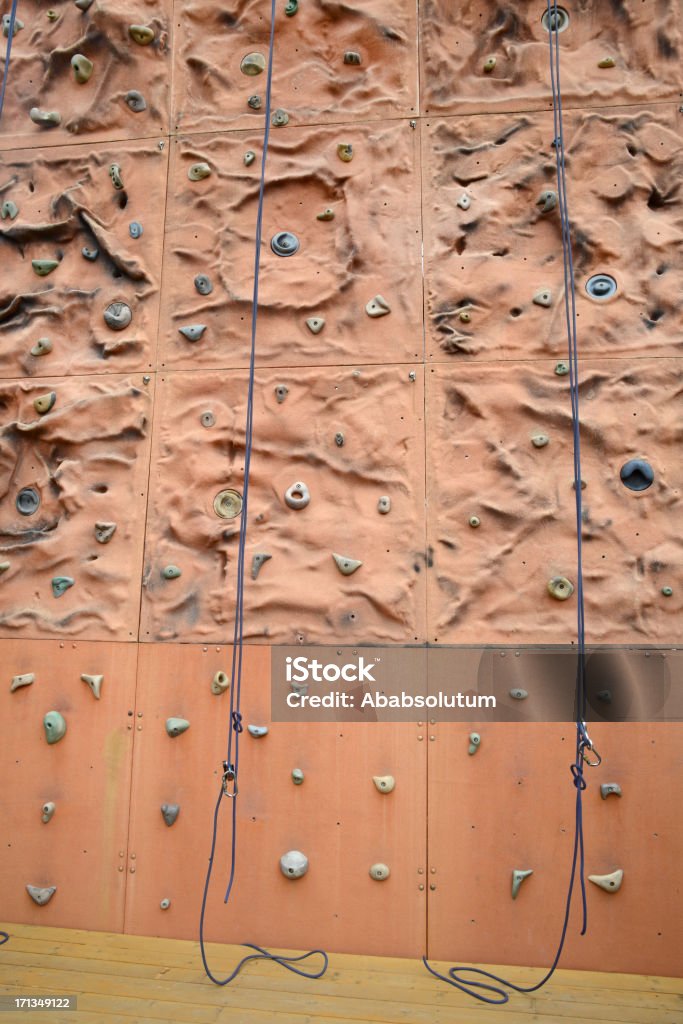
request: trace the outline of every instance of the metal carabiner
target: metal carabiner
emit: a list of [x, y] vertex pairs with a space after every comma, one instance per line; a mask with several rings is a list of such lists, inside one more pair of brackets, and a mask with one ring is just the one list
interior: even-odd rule
[[[235, 766], [225, 761], [223, 763], [222, 787], [225, 795], [230, 798], [235, 798], [238, 794], [238, 789], [236, 775]], [[229, 783], [233, 783], [232, 792], [229, 788]]]
[[[579, 751], [584, 762], [591, 767], [596, 767], [601, 765], [602, 759], [598, 751], [594, 747], [593, 743], [588, 733], [585, 722], [581, 722], [580, 730], [582, 737], [579, 746]], [[585, 752], [586, 748], [598, 759], [594, 761], [589, 759]]]

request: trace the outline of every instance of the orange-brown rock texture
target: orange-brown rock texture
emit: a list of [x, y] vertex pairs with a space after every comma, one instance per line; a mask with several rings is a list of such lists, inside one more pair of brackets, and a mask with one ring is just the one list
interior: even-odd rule
[[[239, 534], [246, 529], [244, 721], [270, 732], [241, 739], [238, 887], [226, 912], [222, 876], [211, 885], [207, 937], [280, 946], [541, 965], [554, 955], [570, 858], [575, 791], [568, 771], [574, 725], [481, 720], [477, 756], [467, 756], [471, 722], [280, 723], [269, 720], [272, 647], [506, 645], [511, 648], [577, 643], [577, 591], [558, 601], [548, 583], [579, 580], [562, 246], [545, 1], [277, 0], [270, 142], [266, 161], [248, 516], [241, 513], [257, 210], [263, 152], [270, 4], [257, 0], [19, 2], [0, 140], [0, 705], [6, 729], [0, 814], [10, 825], [0, 867], [5, 920], [194, 938], [229, 715], [230, 692], [212, 692], [214, 675], [231, 672]], [[683, 291], [683, 17], [678, 0], [564, 0], [558, 32], [578, 339], [586, 637], [592, 645], [637, 647], [678, 695], [683, 595], [682, 495]], [[570, 934], [563, 966], [681, 976], [680, 846], [681, 723], [604, 721], [590, 726], [604, 765], [586, 772], [586, 874], [625, 873], [618, 894], [591, 887], [589, 935]], [[655, 475], [651, 487], [631, 491], [620, 477], [629, 460], [647, 460]], [[283, 877], [278, 858], [292, 848], [307, 852], [311, 870], [295, 883]], [[519, 655], [515, 687], [547, 686], [547, 673]], [[48, 745], [42, 719], [52, 710], [67, 721], [64, 739]], [[44, 907], [32, 902], [25, 885], [58, 888]], [[215, 862], [225, 866], [230, 840], [226, 813]], [[534, 869], [513, 903], [511, 872]], [[175, 739], [164, 728], [171, 716], [191, 722]], [[171, 828], [159, 812], [163, 803], [181, 806]], [[621, 785], [622, 798], [599, 799], [606, 782]], [[373, 776], [394, 776], [392, 792], [378, 792]], [[381, 885], [368, 874], [376, 862], [391, 868]], [[334, 556], [362, 563], [345, 575]]]

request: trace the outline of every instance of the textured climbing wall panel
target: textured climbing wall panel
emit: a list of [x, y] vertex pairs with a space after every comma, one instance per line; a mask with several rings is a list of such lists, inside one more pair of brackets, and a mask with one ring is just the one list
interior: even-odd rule
[[[523, 4], [489, 0], [467, 0], [454, 4], [447, 0], [427, 0], [421, 4], [421, 112], [458, 113], [547, 108], [551, 106], [548, 67], [548, 34], [541, 22], [547, 11], [547, 0], [524, 0]], [[677, 0], [619, 0], [611, 4], [601, 0], [568, 0], [560, 5], [569, 16], [569, 23], [561, 33], [562, 64], [561, 75], [563, 107], [678, 99], [683, 82], [680, 60], [681, 34], [680, 7]], [[484, 67], [493, 58], [496, 64]]]
[[[229, 861], [230, 801], [222, 801], [220, 835], [207, 915], [207, 937], [212, 940], [265, 943], [282, 947], [322, 946], [328, 950], [358, 950], [387, 955], [417, 956], [424, 947], [425, 878], [426, 747], [416, 726], [338, 723], [288, 725], [273, 723], [267, 735], [255, 739], [247, 732], [247, 724], [267, 725], [270, 705], [270, 653], [267, 647], [250, 646], [246, 652], [242, 703], [245, 729], [240, 741], [239, 845], [236, 888], [227, 907], [223, 903]], [[129, 859], [135, 870], [129, 877], [126, 915], [127, 931], [195, 938], [210, 844], [210, 827], [219, 787], [229, 709], [229, 692], [213, 696], [210, 683], [217, 670], [230, 674], [231, 648], [178, 645], [145, 645], [140, 648], [131, 829]], [[307, 875], [295, 880], [284, 878], [278, 863], [282, 853], [300, 849], [310, 859]], [[190, 720], [189, 730], [171, 739], [164, 728], [169, 715]], [[395, 775], [396, 789], [385, 795], [374, 788], [373, 775]], [[181, 806], [175, 824], [167, 827], [159, 809], [163, 803]], [[390, 866], [390, 878], [377, 883], [368, 872], [375, 862]], [[292, 784], [292, 769], [303, 769], [303, 785]], [[159, 906], [165, 898], [172, 902], [166, 911]]]
[[[302, 4], [293, 16], [285, 14], [285, 4], [276, 5], [276, 40], [273, 79], [273, 109], [285, 107], [293, 124], [315, 124], [340, 120], [340, 111], [345, 118], [372, 119], [410, 115], [417, 109], [417, 42], [416, 3], [408, 1], [370, 0], [343, 4], [323, 0]], [[217, 130], [246, 127], [259, 120], [259, 109], [251, 108], [248, 101], [255, 95], [265, 104], [266, 75], [255, 70], [245, 74], [241, 69], [242, 58], [251, 53], [267, 54], [270, 26], [270, 8], [255, 0], [217, 5], [209, 0], [199, 0], [178, 6], [174, 90], [174, 124], [181, 130]], [[348, 52], [357, 54], [361, 63], [347, 64], [344, 57]], [[298, 6], [295, 0], [286, 9]]]
[[[128, 371], [151, 366], [155, 357], [159, 306], [167, 153], [154, 142], [126, 142], [98, 147], [75, 146], [0, 152], [0, 201], [13, 204], [17, 212], [0, 220], [0, 258], [4, 270], [0, 288], [0, 375], [9, 376]], [[115, 187], [110, 170], [112, 164], [120, 168]], [[134, 238], [138, 224], [143, 231]]]
[[[134, 645], [79, 642], [1, 640], [0, 645], [2, 672], [0, 703], [6, 728], [3, 740], [3, 784], [0, 800], [1, 817], [12, 826], [5, 834], [0, 872], [4, 918], [25, 923], [117, 931], [123, 928], [126, 853], [132, 756], [132, 730], [137, 652]], [[58, 711], [66, 721], [66, 734], [56, 743], [47, 744], [42, 720], [49, 711]], [[57, 887], [47, 905], [37, 906], [26, 891], [27, 884], [40, 888]], [[99, 700], [81, 678], [81, 674], [103, 675]], [[30, 673], [35, 677], [33, 682], [9, 692], [12, 678]], [[46, 823], [42, 820], [44, 804], [54, 804], [53, 814]]]
[[[148, 471], [152, 383], [143, 384], [141, 377], [104, 377], [33, 381], [7, 381], [0, 383], [1, 428], [0, 433], [0, 533], [1, 589], [0, 634], [27, 637], [56, 635], [79, 636], [89, 639], [128, 640], [138, 637], [139, 584], [142, 556]], [[56, 395], [52, 410], [40, 415], [33, 402]]]
[[[429, 542], [435, 553], [429, 593], [430, 640], [453, 643], [568, 643], [576, 634], [576, 599], [556, 600], [547, 590], [548, 581], [558, 576], [576, 581], [576, 534], [568, 376], [557, 376], [553, 361], [479, 366], [433, 367], [428, 374]], [[587, 640], [596, 643], [680, 643], [681, 540], [678, 527], [683, 479], [678, 440], [683, 368], [677, 360], [639, 360], [626, 365], [614, 360], [584, 362], [579, 371], [583, 431], [583, 550]], [[642, 492], [629, 491], [620, 480], [621, 465], [638, 457], [647, 458], [655, 468], [655, 485]], [[536, 447], [531, 438], [549, 438], [544, 447]], [[664, 597], [661, 589], [670, 585], [675, 593]], [[481, 519], [478, 527], [469, 526], [473, 515]]]
[[[437, 740], [429, 745], [429, 801], [429, 835], [430, 869], [435, 867], [437, 888], [429, 897], [429, 946], [431, 956], [454, 962], [500, 962], [549, 967], [559, 939], [572, 854], [575, 792], [568, 766], [574, 758], [574, 729], [568, 725], [480, 724], [481, 745], [474, 757], [467, 756], [469, 725], [434, 726]], [[589, 786], [584, 795], [586, 839], [586, 874], [604, 875], [622, 868], [625, 877], [620, 891], [609, 894], [588, 881], [589, 932], [581, 938], [580, 899], [572, 912], [562, 965], [568, 968], [681, 975], [680, 949], [683, 939], [679, 884], [680, 834], [674, 809], [682, 797], [681, 724], [652, 725], [593, 725], [591, 737], [603, 757], [603, 767], [585, 770]], [[511, 897], [512, 870], [534, 870], [523, 883], [514, 902]], [[600, 798], [601, 783], [618, 782], [624, 795]]]
[[[245, 595], [245, 636], [274, 643], [346, 642], [413, 641], [424, 638], [424, 521], [423, 375], [420, 367], [412, 381], [407, 366], [258, 371], [255, 387], [254, 449], [252, 454]], [[247, 381], [244, 372], [162, 375], [158, 381], [157, 422], [152, 459], [152, 489], [146, 547], [141, 635], [142, 639], [226, 642], [232, 635], [239, 519], [221, 518], [215, 512], [214, 499], [224, 488], [242, 491], [244, 422]], [[311, 502], [300, 510], [287, 506], [284, 493], [296, 482], [306, 485]], [[352, 575], [344, 576], [334, 563], [333, 552], [364, 562]], [[270, 554], [255, 580], [250, 574], [254, 554]], [[379, 514], [378, 501], [384, 494], [392, 499], [390, 514]], [[182, 576], [168, 580], [161, 575], [168, 565], [180, 568]], [[277, 388], [287, 389], [283, 402], [278, 400]]]
[[[422, 357], [422, 287], [420, 265], [420, 189], [418, 136], [406, 120], [376, 125], [357, 124], [326, 128], [292, 128], [272, 133], [268, 159], [259, 296], [258, 363], [276, 365], [406, 361]], [[167, 256], [164, 278], [164, 307], [170, 313], [161, 336], [160, 366], [225, 368], [248, 364], [254, 263], [254, 233], [260, 173], [261, 140], [255, 132], [181, 138], [174, 146], [169, 188]], [[294, 232], [301, 246], [293, 259], [275, 254], [270, 240], [281, 231]], [[383, 315], [368, 316], [366, 305], [379, 293], [391, 309]], [[199, 323], [206, 327], [199, 340], [188, 340], [179, 329]], [[208, 275], [213, 291], [202, 297], [192, 280], [198, 275]], [[201, 180], [189, 180], [193, 167], [204, 162], [212, 173]], [[336, 149], [347, 142], [354, 148], [352, 161], [340, 160]], [[245, 167], [244, 156], [257, 153], [256, 161]], [[317, 220], [317, 215], [330, 210], [332, 221]]]

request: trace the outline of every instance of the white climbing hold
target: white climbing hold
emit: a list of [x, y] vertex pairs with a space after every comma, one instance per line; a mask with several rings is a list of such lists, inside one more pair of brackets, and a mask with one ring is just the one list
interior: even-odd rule
[[42, 906], [48, 903], [56, 891], [57, 886], [43, 887], [39, 887], [27, 884], [26, 889], [29, 894], [36, 904]]
[[609, 874], [603, 875], [589, 875], [588, 878], [592, 883], [609, 893], [614, 893], [620, 889], [623, 879], [624, 872], [621, 868]]
[[457, 204], [461, 209], [466, 210], [470, 209], [471, 201], [471, 197], [467, 193], [463, 193], [461, 197], [457, 200]]
[[377, 863], [370, 866], [369, 873], [372, 878], [377, 881], [385, 881], [390, 875], [390, 870], [389, 866], [383, 863]]
[[622, 791], [620, 785], [616, 783], [602, 783], [600, 789], [602, 799], [607, 799], [610, 795], [614, 795], [620, 797], [622, 796]]
[[215, 673], [211, 683], [211, 692], [215, 695], [219, 695], [225, 692], [229, 688], [230, 680], [227, 674], [220, 670]]
[[331, 554], [340, 572], [344, 575], [352, 575], [358, 568], [362, 566], [362, 561], [335, 553]]
[[365, 307], [366, 313], [372, 318], [377, 318], [382, 317], [390, 313], [391, 309], [387, 301], [380, 295], [376, 295], [373, 299], [369, 300]]
[[172, 717], [167, 719], [165, 726], [167, 732], [170, 737], [175, 737], [186, 731], [190, 726], [190, 722], [184, 719]]
[[48, 823], [54, 815], [56, 808], [55, 802], [46, 802], [42, 807], [41, 818], [43, 823]]
[[474, 732], [469, 735], [468, 755], [475, 755], [481, 743], [481, 737], [478, 733]]
[[103, 675], [97, 675], [81, 674], [81, 680], [85, 682], [90, 688], [96, 700], [100, 700], [100, 695], [101, 687], [103, 680]]
[[251, 724], [247, 726], [250, 735], [255, 738], [260, 738], [268, 734], [268, 727], [264, 726], [252, 725]]
[[321, 317], [312, 317], [307, 319], [306, 320], [306, 324], [310, 331], [315, 335], [320, 333], [325, 325], [325, 319]]
[[541, 289], [536, 292], [533, 297], [533, 302], [538, 305], [547, 308], [551, 307], [552, 301], [552, 292], [548, 289]]
[[383, 794], [387, 794], [393, 791], [395, 787], [395, 778], [391, 775], [384, 776], [373, 776], [373, 782], [378, 791]]
[[309, 864], [308, 858], [301, 851], [295, 850], [291, 850], [281, 856], [280, 861], [280, 868], [284, 876], [290, 879], [294, 879], [302, 877], [308, 870]]
[[26, 673], [13, 677], [10, 687], [10, 693], [22, 687], [30, 685], [35, 681], [35, 675], [32, 673]]

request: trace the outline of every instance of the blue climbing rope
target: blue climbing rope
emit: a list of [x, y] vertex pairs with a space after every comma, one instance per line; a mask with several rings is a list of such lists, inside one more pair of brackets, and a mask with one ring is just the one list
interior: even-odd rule
[[0, 940], [0, 945], [4, 944], [9, 941], [10, 937], [8, 933], [4, 931], [0, 931], [0, 936], [3, 936]]
[[[577, 663], [575, 697], [576, 739], [575, 760], [570, 769], [576, 791], [573, 852], [564, 915], [559, 944], [551, 966], [541, 980], [532, 986], [519, 986], [500, 976], [477, 967], [453, 966], [444, 974], [434, 969], [423, 956], [425, 967], [436, 977], [482, 1002], [494, 1005], [506, 1004], [510, 998], [505, 988], [521, 993], [532, 993], [544, 986], [554, 974], [564, 948], [578, 866], [582, 907], [581, 936], [587, 931], [587, 911], [582, 796], [587, 784], [583, 774], [585, 764], [597, 766], [601, 759], [594, 749], [585, 725], [586, 699], [585, 674], [585, 627], [582, 552], [581, 442], [580, 437], [576, 303], [571, 235], [566, 186], [565, 148], [563, 130], [559, 43], [557, 0], [547, 0], [550, 74], [552, 92], [558, 197], [562, 237], [565, 313], [567, 332], [571, 410], [572, 416], [574, 483], [576, 514], [577, 560]], [[473, 980], [472, 975], [488, 981]], [[591, 751], [596, 759], [591, 761]]]
[[4, 66], [2, 84], [0, 88], [0, 120], [2, 117], [6, 89], [8, 78], [10, 61], [15, 24], [18, 2], [18, 0], [12, 0], [12, 4], [8, 26], [8, 36]]
[[[222, 781], [214, 811], [211, 848], [201, 907], [199, 933], [202, 960], [206, 974], [218, 986], [229, 985], [249, 961], [263, 959], [274, 961], [292, 972], [311, 979], [321, 978], [328, 966], [328, 955], [323, 950], [315, 950], [296, 956], [278, 956], [250, 943], [242, 944], [256, 952], [245, 956], [227, 977], [219, 979], [210, 970], [206, 956], [204, 937], [204, 919], [217, 839], [219, 811], [224, 796], [232, 800], [230, 872], [223, 903], [228, 903], [235, 879], [237, 843], [237, 813], [239, 754], [239, 738], [242, 732], [241, 693], [243, 662], [244, 602], [244, 578], [250, 471], [253, 433], [253, 404], [261, 247], [266, 165], [271, 125], [271, 95], [275, 24], [275, 0], [271, 0], [271, 17], [265, 110], [265, 125], [256, 221], [254, 270], [251, 325], [251, 340], [245, 433], [245, 451], [242, 518], [238, 547], [236, 579], [236, 601], [232, 661], [232, 682], [230, 698], [230, 717], [226, 758], [223, 764]], [[323, 965], [317, 972], [301, 970], [293, 965], [316, 955], [322, 956]]]

